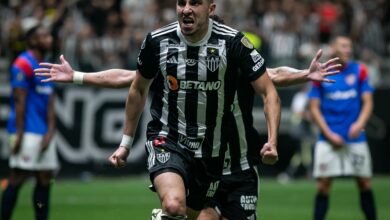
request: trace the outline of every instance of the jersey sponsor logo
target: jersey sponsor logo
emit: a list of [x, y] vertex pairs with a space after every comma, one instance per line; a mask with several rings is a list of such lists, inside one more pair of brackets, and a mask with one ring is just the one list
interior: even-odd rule
[[258, 196], [250, 195], [241, 195], [240, 200], [241, 205], [244, 209], [245, 210], [254, 210], [256, 209], [257, 197]]
[[355, 83], [357, 79], [356, 75], [353, 73], [345, 77], [345, 81], [348, 85], [352, 85], [355, 84]]
[[156, 154], [156, 159], [161, 163], [166, 163], [170, 158], [170, 152], [166, 152], [162, 151], [161, 153]]
[[36, 92], [39, 94], [49, 95], [53, 93], [53, 89], [52, 87], [44, 86], [36, 86]]
[[194, 59], [186, 59], [186, 64], [189, 66], [195, 66], [196, 65], [198, 61]]
[[256, 62], [255, 66], [253, 66], [252, 70], [255, 72], [259, 70], [263, 65], [264, 63], [264, 59], [261, 59], [257, 64]]
[[211, 182], [208, 190], [206, 194], [206, 197], [213, 197], [215, 194], [218, 188], [219, 182], [221, 181], [217, 181], [215, 182]]
[[214, 48], [207, 48], [207, 52], [208, 54], [206, 58], [205, 59], [207, 67], [211, 72], [215, 72], [218, 68], [220, 63], [220, 57], [218, 55], [218, 49]]
[[179, 143], [187, 148], [191, 150], [196, 150], [200, 148], [202, 146], [204, 138], [192, 138], [185, 136], [181, 134], [179, 136]]
[[249, 49], [253, 49], [255, 47], [253, 45], [248, 38], [244, 36], [241, 40], [241, 43], [246, 47]]
[[19, 81], [24, 81], [25, 79], [25, 74], [22, 72], [18, 72], [16, 75], [16, 80]]
[[193, 90], [210, 91], [214, 91], [218, 90], [221, 86], [221, 81], [200, 81], [182, 80], [178, 80], [174, 77], [168, 74], [167, 79], [168, 86], [170, 90], [175, 91], [179, 89], [186, 90]]
[[253, 50], [250, 55], [251, 55], [253, 62], [256, 63], [262, 59], [263, 59], [262, 56], [257, 52], [259, 51]]
[[354, 89], [349, 89], [351, 90], [343, 91], [339, 91], [339, 90], [334, 92], [325, 94], [325, 96], [327, 99], [336, 100], [345, 100], [357, 97], [357, 91]]

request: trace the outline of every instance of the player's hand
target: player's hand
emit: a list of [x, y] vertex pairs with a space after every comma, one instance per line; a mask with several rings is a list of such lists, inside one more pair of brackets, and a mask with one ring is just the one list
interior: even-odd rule
[[24, 137], [20, 136], [17, 136], [14, 143], [13, 144], [11, 151], [11, 154], [15, 155], [18, 154], [21, 148], [22, 142], [22, 138]]
[[74, 72], [72, 68], [68, 62], [65, 59], [63, 55], [61, 55], [60, 58], [61, 64], [43, 63], [38, 64], [43, 68], [38, 68], [34, 70], [35, 75], [49, 77], [40, 81], [44, 82], [62, 82], [66, 83], [73, 82], [73, 76]]
[[275, 164], [278, 160], [278, 154], [275, 146], [269, 143], [265, 143], [263, 147], [260, 152], [260, 154], [262, 158], [262, 162], [265, 164], [271, 165]]
[[339, 135], [335, 133], [331, 132], [329, 132], [331, 133], [327, 135], [327, 137], [329, 141], [333, 147], [335, 149], [339, 149], [343, 146], [345, 142], [343, 138]]
[[47, 134], [45, 135], [44, 135], [42, 140], [41, 142], [40, 151], [39, 153], [41, 154], [45, 152], [48, 148], [50, 143], [51, 137], [52, 136]]
[[352, 124], [349, 130], [348, 136], [350, 136], [348, 137], [352, 139], [354, 138], [358, 138], [361, 133], [363, 130], [363, 126], [356, 122]]
[[335, 62], [339, 60], [339, 58], [338, 57], [330, 59], [324, 63], [319, 62], [319, 60], [322, 55], [322, 51], [320, 48], [317, 53], [315, 57], [313, 59], [309, 68], [309, 72], [307, 76], [308, 80], [312, 81], [321, 82], [326, 82], [333, 83], [336, 81], [325, 78], [328, 76], [336, 74], [340, 72], [339, 69], [341, 66], [341, 64]]
[[126, 165], [126, 161], [128, 156], [130, 152], [127, 148], [120, 146], [118, 148], [109, 158], [110, 163], [115, 167], [118, 168], [124, 167]]

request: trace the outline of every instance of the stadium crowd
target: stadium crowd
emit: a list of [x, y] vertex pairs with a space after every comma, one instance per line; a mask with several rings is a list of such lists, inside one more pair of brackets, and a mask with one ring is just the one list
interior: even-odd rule
[[[24, 30], [39, 22], [51, 28], [54, 38], [53, 57], [57, 58], [60, 53], [64, 54], [75, 68], [85, 71], [92, 71], [114, 67], [135, 69], [138, 50], [144, 36], [148, 31], [174, 20], [176, 16], [174, 9], [175, 0], [72, 0], [68, 1], [52, 0], [2, 0], [0, 4], [0, 69], [3, 75], [7, 75], [7, 68], [10, 62], [24, 47], [22, 36]], [[355, 55], [368, 66], [373, 85], [378, 85], [381, 69], [385, 63], [382, 58], [390, 55], [390, 2], [383, 0], [364, 1], [359, 0], [217, 0], [218, 4], [217, 13], [229, 24], [240, 30], [248, 31], [260, 37], [262, 54], [266, 56], [269, 66], [288, 65], [304, 67], [308, 62], [317, 49], [327, 43], [334, 34], [347, 34], [353, 39], [355, 46]], [[327, 51], [325, 47], [325, 56]]]

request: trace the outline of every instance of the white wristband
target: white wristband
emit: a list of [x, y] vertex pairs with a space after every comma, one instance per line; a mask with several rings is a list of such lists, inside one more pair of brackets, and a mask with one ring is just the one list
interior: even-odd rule
[[83, 72], [74, 71], [73, 78], [73, 83], [78, 84], [83, 84], [83, 78], [85, 73]]
[[134, 138], [130, 136], [126, 135], [123, 135], [122, 138], [120, 145], [121, 146], [129, 150], [130, 150], [130, 149], [132, 146]]

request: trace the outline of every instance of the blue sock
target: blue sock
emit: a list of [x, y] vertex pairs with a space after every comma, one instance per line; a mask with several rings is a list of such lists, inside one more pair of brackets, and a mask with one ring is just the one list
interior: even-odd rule
[[14, 208], [16, 204], [17, 199], [20, 186], [13, 186], [10, 184], [9, 183], [7, 187], [5, 190], [2, 195], [1, 217], [2, 220], [7, 220], [11, 219], [12, 213]]
[[367, 190], [369, 191], [361, 191], [360, 194], [360, 204], [363, 211], [367, 220], [376, 220], [376, 208], [373, 194], [372, 190]]
[[50, 185], [45, 186], [37, 183], [34, 189], [33, 198], [33, 205], [35, 210], [35, 214], [36, 220], [46, 220], [48, 219], [49, 207], [49, 201]]
[[314, 218], [314, 220], [324, 220], [328, 209], [329, 201], [329, 196], [318, 193], [316, 196], [315, 201]]

